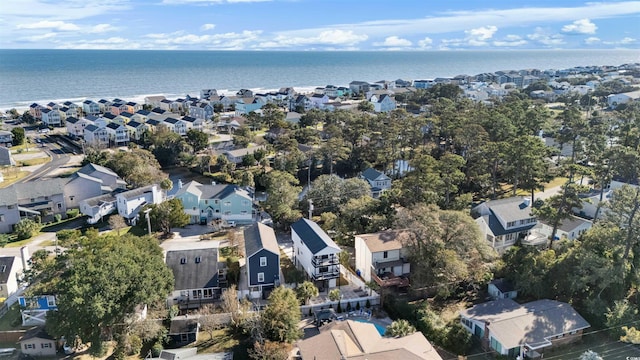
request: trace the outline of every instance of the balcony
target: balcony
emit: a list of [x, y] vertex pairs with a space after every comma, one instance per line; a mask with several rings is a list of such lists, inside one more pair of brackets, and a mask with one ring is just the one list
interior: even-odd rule
[[337, 265], [339, 264], [339, 260], [338, 256], [332, 255], [327, 256], [325, 255], [327, 257], [321, 257], [317, 256], [312, 258], [312, 265], [315, 267], [329, 266], [333, 265]]
[[384, 287], [389, 287], [393, 286], [402, 287], [407, 287], [411, 284], [408, 278], [403, 276], [396, 276], [395, 274], [388, 272], [379, 275], [374, 272], [371, 273], [372, 278], [379, 286]]
[[399, 259], [380, 261], [375, 261], [372, 266], [372, 271], [376, 273], [380, 272], [381, 269], [391, 268], [392, 269], [395, 267], [400, 266], [404, 266], [402, 265], [406, 264], [410, 262], [404, 257], [400, 257]]
[[332, 279], [337, 278], [340, 276], [339, 268], [337, 266], [329, 269], [325, 272], [319, 272], [312, 274], [313, 280], [316, 281]]

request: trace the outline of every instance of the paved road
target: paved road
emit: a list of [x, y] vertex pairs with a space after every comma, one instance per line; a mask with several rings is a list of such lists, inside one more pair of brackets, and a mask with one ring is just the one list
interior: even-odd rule
[[[17, 182], [20, 183], [24, 183], [44, 177], [51, 172], [57, 169], [63, 168], [70, 161], [73, 154], [73, 150], [55, 143], [49, 136], [44, 136], [40, 138], [43, 146], [39, 148], [51, 158], [51, 161], [40, 166], [30, 174]], [[40, 145], [36, 143], [34, 146]]]

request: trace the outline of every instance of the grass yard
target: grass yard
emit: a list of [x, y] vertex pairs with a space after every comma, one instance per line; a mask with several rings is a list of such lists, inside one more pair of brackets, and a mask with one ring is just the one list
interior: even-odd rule
[[3, 173], [4, 180], [0, 184], [0, 188], [8, 187], [9, 186], [14, 183], [30, 174], [30, 172], [26, 171], [19, 171], [16, 169], [11, 169], [4, 172]]
[[213, 336], [211, 338], [208, 332], [201, 332], [197, 335], [199, 339], [195, 345], [198, 349], [198, 354], [207, 353], [212, 353], [232, 351], [234, 352], [233, 360], [244, 359], [249, 359], [248, 352], [248, 348], [250, 345], [250, 339], [243, 335], [235, 334], [230, 328], [226, 328], [214, 331]]
[[48, 162], [52, 159], [48, 157], [40, 157], [38, 158], [29, 159], [17, 161], [16, 160], [17, 166], [30, 166], [43, 164]]
[[16, 330], [25, 329], [21, 325], [22, 321], [21, 316], [20, 309], [18, 305], [14, 304], [6, 314], [0, 318], [0, 331]]
[[[569, 178], [563, 177], [557, 177], [551, 181], [543, 184], [544, 189], [547, 190], [565, 184]], [[513, 186], [510, 184], [501, 184], [500, 189], [497, 191], [500, 192], [501, 191], [504, 197], [512, 197], [512, 192]], [[516, 196], [531, 196], [530, 191], [521, 189], [517, 189]], [[541, 191], [536, 191], [537, 194]]]
[[[33, 237], [30, 238], [18, 241], [13, 242], [9, 242], [6, 246], [7, 247], [21, 247], [30, 243], [33, 239]], [[36, 234], [37, 235], [40, 233]]]

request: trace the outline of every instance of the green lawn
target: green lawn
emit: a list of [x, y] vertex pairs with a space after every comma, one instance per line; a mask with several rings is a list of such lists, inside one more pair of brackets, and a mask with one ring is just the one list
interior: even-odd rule
[[23, 329], [24, 328], [20, 326], [22, 321], [21, 319], [21, 315], [19, 307], [17, 304], [14, 304], [6, 314], [0, 318], [0, 331]]
[[213, 334], [213, 338], [211, 338], [208, 332], [201, 332], [197, 335], [199, 339], [195, 345], [198, 349], [198, 353], [212, 353], [232, 351], [234, 352], [233, 360], [244, 359], [249, 359], [248, 352], [248, 348], [250, 340], [248, 337], [234, 333], [230, 328], [223, 328], [225, 329], [216, 330]]

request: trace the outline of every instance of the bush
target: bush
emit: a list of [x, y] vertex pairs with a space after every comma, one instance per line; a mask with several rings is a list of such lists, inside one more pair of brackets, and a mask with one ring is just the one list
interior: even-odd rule
[[371, 304], [369, 299], [367, 299], [366, 302], [365, 306], [367, 309], [371, 308]]
[[66, 212], [67, 217], [74, 218], [80, 215], [79, 209], [71, 209]]
[[159, 357], [162, 350], [164, 349], [162, 343], [159, 341], [152, 346], [151, 350], [153, 357]]
[[54, 216], [55, 222], [60, 222], [62, 219], [62, 215], [60, 214], [55, 214]]
[[356, 304], [356, 310], [360, 310], [361, 308], [359, 300]]
[[337, 312], [340, 313], [342, 313], [343, 312], [341, 304], [341, 302], [338, 302], [337, 308]]
[[19, 241], [20, 240], [27, 239], [35, 235], [40, 229], [40, 224], [30, 219], [21, 219], [14, 227], [14, 231]]

